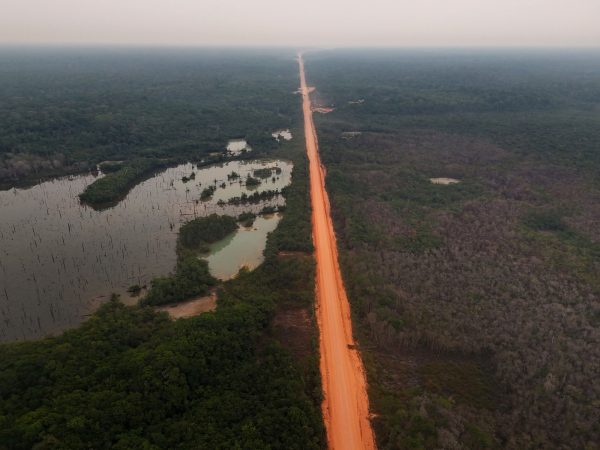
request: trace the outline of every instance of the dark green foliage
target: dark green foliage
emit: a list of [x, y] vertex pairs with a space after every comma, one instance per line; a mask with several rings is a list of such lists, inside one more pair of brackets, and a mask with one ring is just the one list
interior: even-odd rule
[[152, 173], [162, 167], [166, 167], [169, 163], [168, 161], [156, 159], [136, 159], [124, 165], [116, 171], [109, 172], [105, 177], [98, 179], [88, 186], [79, 196], [81, 201], [94, 207], [103, 207], [113, 205], [125, 196], [130, 189], [144, 177]]
[[104, 160], [128, 160], [141, 157], [200, 161], [212, 152], [225, 150], [227, 140], [236, 136], [245, 137], [254, 150], [251, 154], [275, 148], [278, 144], [271, 134], [277, 128], [288, 128], [301, 112], [293, 92], [297, 87], [297, 73], [292, 52], [285, 50], [170, 49], [127, 49], [121, 48], [51, 49], [3, 47], [0, 53], [0, 185], [9, 185], [21, 180], [35, 181], [41, 176], [85, 171]]
[[241, 196], [228, 199], [227, 203], [237, 205], [241, 204], [256, 203], [260, 203], [266, 200], [271, 199], [280, 195], [279, 190], [266, 190], [261, 192], [256, 191], [249, 195], [244, 192]]
[[187, 222], [180, 227], [178, 239], [178, 246], [188, 250], [199, 252], [204, 252], [208, 250], [208, 244], [216, 242], [222, 239], [236, 230], [238, 226], [235, 218], [228, 216], [220, 216], [215, 213], [205, 217], [200, 217]]
[[216, 285], [216, 279], [210, 274], [207, 262], [193, 255], [182, 258], [178, 262], [174, 274], [169, 276], [154, 278], [151, 283], [151, 288], [147, 295], [141, 302], [144, 305], [159, 305], [175, 303], [195, 297], [207, 295], [210, 288]]
[[[146, 307], [125, 307], [114, 298], [81, 326], [58, 337], [35, 342], [0, 346], [0, 447], [15, 450], [36, 448], [101, 449], [320, 449], [326, 446], [320, 406], [321, 398], [317, 359], [296, 360], [271, 336], [270, 325], [276, 309], [288, 305], [310, 307], [314, 293], [314, 266], [311, 257], [278, 258], [278, 250], [290, 248], [284, 243], [294, 243], [295, 247], [310, 247], [310, 216], [305, 203], [296, 200], [307, 196], [305, 180], [298, 174], [306, 174], [305, 160], [300, 158], [295, 166], [293, 182], [289, 192], [288, 211], [280, 226], [269, 236], [264, 264], [252, 272], [241, 272], [238, 277], [223, 284], [219, 290], [217, 311], [174, 322]], [[202, 272], [192, 263], [181, 269], [192, 278]], [[304, 230], [307, 221], [309, 232], [298, 234], [296, 230]], [[302, 156], [301, 147], [294, 157]]]
[[124, 163], [119, 161], [120, 162], [116, 162], [108, 161], [107, 162], [103, 162], [99, 164], [99, 167], [103, 173], [110, 173], [115, 172], [119, 170], [123, 167]]
[[11, 449], [30, 449], [38, 445], [53, 448], [83, 449], [90, 448], [195, 448], [199, 449], [232, 448], [320, 448], [320, 413], [303, 392], [303, 384], [285, 352], [273, 344], [259, 346], [261, 332], [268, 323], [273, 298], [263, 294], [251, 300], [226, 302], [217, 313], [174, 323], [146, 308], [128, 308], [114, 300], [101, 308], [95, 316], [78, 329], [59, 337], [38, 342], [0, 347], [0, 408], [1, 412], [0, 445]]
[[128, 288], [127, 291], [129, 293], [133, 296], [135, 296], [139, 295], [142, 289], [142, 287], [136, 284], [137, 285], [133, 285]]
[[210, 186], [202, 190], [201, 195], [201, 197], [200, 195], [201, 200], [208, 200], [213, 196], [215, 191], [216, 191], [216, 187], [214, 186]]
[[259, 178], [266, 179], [271, 177], [273, 173], [278, 174], [282, 173], [281, 172], [281, 168], [277, 167], [266, 167], [268, 168], [263, 168], [255, 170], [254, 169], [253, 176]]
[[236, 219], [229, 216], [220, 216], [215, 213], [205, 217], [200, 217], [187, 222], [180, 227], [177, 242], [178, 263], [172, 275], [153, 279], [151, 283], [151, 289], [141, 303], [145, 305], [159, 305], [175, 303], [195, 297], [208, 294], [210, 288], [216, 285], [217, 281], [210, 273], [207, 262], [198, 258], [196, 254], [208, 251], [208, 245], [218, 241], [235, 231], [238, 227]]
[[414, 253], [420, 253], [440, 247], [442, 245], [443, 241], [441, 237], [433, 233], [431, 230], [424, 226], [420, 226], [414, 230], [414, 233], [407, 235], [402, 235], [395, 238], [395, 247], [399, 250]]
[[396, 192], [383, 194], [382, 199], [393, 202], [397, 208], [403, 208], [409, 203], [413, 209], [443, 208], [448, 208], [465, 201], [482, 195], [482, 188], [474, 183], [467, 181], [449, 185], [438, 185], [423, 177], [416, 177], [412, 174], [403, 175]]
[[259, 179], [248, 176], [246, 180], [246, 186], [249, 187], [255, 187], [260, 185], [261, 183], [261, 181]]
[[437, 361], [423, 365], [419, 370], [422, 382], [428, 391], [435, 393], [453, 397], [455, 401], [465, 403], [480, 408], [489, 408], [493, 406], [492, 388], [488, 374], [484, 373], [478, 365], [472, 362], [441, 362]]
[[[600, 91], [598, 50], [591, 49], [578, 51], [503, 50], [484, 52], [453, 50], [424, 52], [389, 50], [366, 52], [353, 51], [321, 52], [308, 57], [307, 69], [310, 82], [320, 88], [320, 94], [336, 107], [335, 114], [325, 119], [345, 124], [345, 130], [384, 132], [413, 129], [432, 129], [474, 137], [483, 137], [501, 145], [547, 160], [589, 169], [599, 170], [600, 116], [596, 113]], [[366, 101], [358, 106], [347, 102], [361, 97]]]
[[238, 216], [238, 222], [242, 223], [242, 226], [247, 227], [251, 227], [253, 224], [256, 218], [256, 214], [249, 212], [244, 212]]
[[567, 227], [562, 218], [563, 215], [557, 211], [533, 211], [528, 213], [524, 219], [525, 225], [534, 230], [541, 231], [566, 231]]
[[[313, 253], [312, 234], [311, 210], [309, 184], [308, 163], [303, 139], [295, 139], [282, 145], [286, 152], [280, 151], [274, 155], [286, 158], [291, 158], [294, 164], [292, 175], [292, 184], [281, 191], [286, 200], [285, 214], [278, 226], [278, 232], [269, 239], [266, 253], [275, 253], [281, 251], [297, 251]], [[293, 130], [293, 136], [302, 136], [302, 130]]]

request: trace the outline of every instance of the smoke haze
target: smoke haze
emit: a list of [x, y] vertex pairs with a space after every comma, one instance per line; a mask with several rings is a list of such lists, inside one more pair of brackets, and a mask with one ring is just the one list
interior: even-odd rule
[[600, 46], [600, 0], [309, 0], [294, 2], [277, 0], [5, 0], [0, 0], [0, 43], [186, 45], [385, 46]]

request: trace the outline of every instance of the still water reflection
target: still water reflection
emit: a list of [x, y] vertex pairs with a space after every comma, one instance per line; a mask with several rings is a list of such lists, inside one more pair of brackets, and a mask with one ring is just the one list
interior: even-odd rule
[[[27, 189], [16, 189], [0, 192], [0, 340], [30, 339], [58, 332], [78, 324], [113, 292], [124, 293], [132, 284], [147, 285], [153, 277], [169, 273], [175, 266], [175, 241], [180, 224], [192, 218], [212, 213], [237, 215], [245, 211], [259, 212], [264, 206], [278, 206], [284, 203], [283, 197], [279, 196], [259, 204], [241, 205], [222, 204], [229, 199], [247, 193], [281, 189], [290, 183], [292, 163], [281, 161], [231, 161], [221, 165], [198, 169], [190, 163], [171, 168], [139, 184], [115, 207], [100, 211], [81, 205], [77, 197], [95, 178], [91, 175], [55, 179]], [[258, 187], [247, 188], [244, 181], [258, 169], [276, 167], [272, 177], [262, 179]], [[227, 253], [233, 267], [242, 265], [249, 256], [242, 251], [237, 259], [232, 247]], [[264, 227], [258, 227], [254, 238], [261, 249], [264, 244]], [[210, 186], [217, 187], [212, 197], [201, 200], [202, 191]], [[240, 176], [231, 178], [233, 172]]]
[[251, 270], [258, 266], [263, 260], [263, 251], [267, 236], [271, 232], [275, 230], [281, 217], [280, 213], [268, 215], [257, 217], [252, 227], [246, 228], [242, 227], [233, 234], [222, 241], [213, 244], [210, 248], [210, 254], [204, 258], [208, 261], [210, 271], [215, 277], [225, 280], [234, 277], [243, 266]]

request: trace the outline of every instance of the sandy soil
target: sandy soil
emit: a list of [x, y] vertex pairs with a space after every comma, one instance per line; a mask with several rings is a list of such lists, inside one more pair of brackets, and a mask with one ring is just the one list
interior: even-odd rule
[[323, 412], [326, 428], [329, 448], [337, 450], [366, 449], [375, 449], [374, 437], [369, 418], [369, 405], [366, 387], [366, 379], [361, 359], [353, 341], [352, 328], [349, 305], [339, 268], [336, 241], [331, 218], [328, 197], [324, 183], [324, 172], [320, 162], [317, 136], [313, 121], [310, 96], [306, 82], [302, 54], [298, 55], [305, 127], [305, 138], [310, 167], [311, 200], [313, 211], [313, 236], [317, 266], [317, 317], [320, 333], [321, 372], [324, 393]]
[[159, 311], [166, 311], [172, 319], [186, 318], [196, 316], [204, 312], [214, 311], [216, 308], [217, 297], [216, 292], [212, 292], [209, 296], [201, 297], [181, 303], [156, 308]]

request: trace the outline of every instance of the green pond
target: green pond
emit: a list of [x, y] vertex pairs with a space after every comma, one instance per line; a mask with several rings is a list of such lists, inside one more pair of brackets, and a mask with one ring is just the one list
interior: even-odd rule
[[259, 265], [263, 260], [263, 252], [267, 236], [271, 232], [275, 230], [281, 218], [281, 214], [278, 213], [257, 217], [252, 227], [241, 227], [234, 233], [227, 238], [214, 244], [210, 248], [210, 253], [206, 256], [202, 257], [208, 261], [210, 272], [216, 277], [223, 280], [229, 279], [235, 276], [241, 268], [253, 269]]

